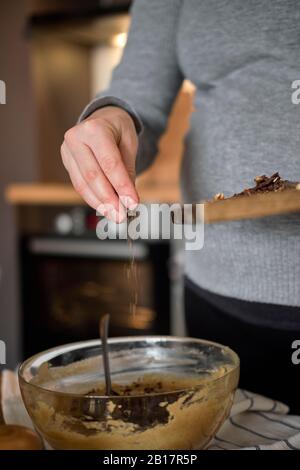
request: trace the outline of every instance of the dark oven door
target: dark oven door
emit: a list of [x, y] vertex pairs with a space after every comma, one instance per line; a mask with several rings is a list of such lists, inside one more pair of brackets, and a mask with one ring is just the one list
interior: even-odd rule
[[[21, 242], [22, 258], [22, 302], [23, 324], [23, 346], [24, 358], [55, 345], [76, 341], [97, 338], [99, 318], [107, 312], [111, 315], [110, 336], [119, 336], [153, 334], [170, 334], [170, 286], [168, 274], [169, 243], [164, 241], [150, 242], [135, 241], [132, 249], [126, 240], [106, 240], [102, 241], [97, 239], [36, 236], [26, 236]], [[137, 296], [137, 307], [133, 310], [130, 306]], [[135, 266], [131, 269], [133, 249]]]

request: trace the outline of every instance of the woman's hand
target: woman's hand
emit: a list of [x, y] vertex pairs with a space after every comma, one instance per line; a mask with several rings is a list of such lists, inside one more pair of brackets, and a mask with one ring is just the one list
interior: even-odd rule
[[68, 130], [65, 134], [63, 143], [61, 147], [61, 154], [63, 163], [69, 174], [74, 188], [89, 205], [110, 219], [118, 223], [123, 221], [126, 217], [126, 208], [133, 209], [137, 206], [139, 200], [135, 185], [135, 163], [138, 145], [138, 136], [132, 119], [126, 111], [117, 107], [110, 106], [99, 109], [82, 122]]

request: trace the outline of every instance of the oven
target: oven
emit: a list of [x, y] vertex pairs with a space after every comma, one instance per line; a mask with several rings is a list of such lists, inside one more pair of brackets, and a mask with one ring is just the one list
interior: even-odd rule
[[[110, 313], [110, 336], [117, 336], [159, 334], [170, 334], [170, 286], [168, 270], [170, 251], [169, 241], [165, 240], [148, 241], [137, 240], [130, 246], [127, 240], [101, 240], [88, 234], [74, 235], [46, 234], [27, 234], [21, 239], [22, 326], [23, 356], [27, 357], [37, 352], [60, 344], [95, 338], [99, 336], [99, 318], [106, 313]], [[133, 312], [130, 307], [135, 301], [137, 297], [137, 306]], [[132, 272], [132, 255], [134, 255], [134, 267]]]

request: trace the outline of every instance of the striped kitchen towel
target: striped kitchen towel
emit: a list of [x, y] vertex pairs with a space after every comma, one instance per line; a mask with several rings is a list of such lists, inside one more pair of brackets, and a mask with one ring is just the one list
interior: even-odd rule
[[280, 402], [240, 389], [238, 389], [235, 395], [234, 403], [230, 412], [230, 416], [225, 422], [209, 446], [207, 450], [300, 450], [300, 416], [294, 416], [287, 414], [289, 410], [287, 406]]
[[[281, 403], [262, 396], [244, 390], [238, 389], [235, 395], [234, 403], [231, 410], [230, 415], [208, 447], [209, 450], [300, 450], [300, 416], [293, 416], [288, 414], [288, 407]], [[7, 424], [18, 424], [33, 427], [32, 423], [23, 404], [20, 394], [17, 377], [16, 373], [6, 370], [2, 372], [1, 394], [2, 398], [2, 408], [4, 419]]]

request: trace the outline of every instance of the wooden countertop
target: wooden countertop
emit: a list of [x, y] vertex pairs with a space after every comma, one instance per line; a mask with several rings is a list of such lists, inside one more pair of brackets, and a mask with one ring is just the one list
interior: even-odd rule
[[[86, 204], [79, 195], [78, 195], [70, 184], [49, 184], [33, 183], [23, 184], [12, 184], [7, 187], [5, 193], [6, 200], [10, 203], [16, 205], [67, 205]], [[157, 185], [153, 184], [149, 185], [143, 184], [137, 185], [141, 200], [143, 203], [152, 202], [160, 202], [171, 203], [179, 200], [179, 190], [177, 186], [173, 184]]]

